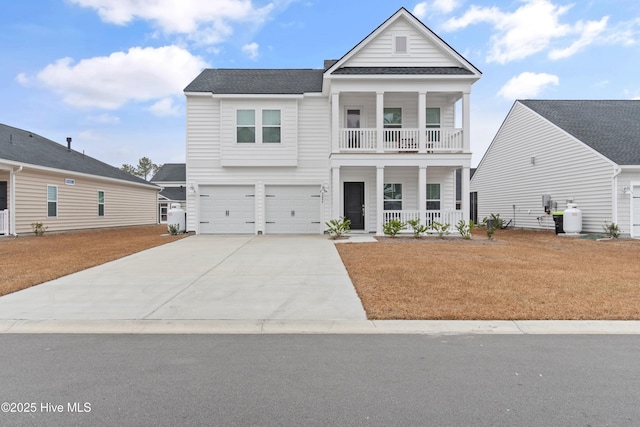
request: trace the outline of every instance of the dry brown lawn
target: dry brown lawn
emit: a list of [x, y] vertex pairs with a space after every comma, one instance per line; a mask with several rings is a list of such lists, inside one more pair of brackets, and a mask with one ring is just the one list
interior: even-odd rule
[[501, 319], [505, 320], [528, 319], [588, 319], [593, 320], [640, 319], [640, 240], [620, 239], [603, 241], [557, 236], [551, 232], [512, 230], [498, 230], [493, 241], [488, 241], [482, 230], [476, 230], [471, 241], [448, 237], [442, 240], [434, 236], [417, 240], [410, 238], [383, 238], [379, 243], [343, 243], [336, 245], [370, 319]]
[[129, 255], [153, 247], [165, 244], [185, 236], [168, 236], [165, 224], [156, 226], [130, 227], [59, 233], [46, 233], [42, 236], [26, 235], [17, 238], [0, 236], [0, 296], [50, 280]]

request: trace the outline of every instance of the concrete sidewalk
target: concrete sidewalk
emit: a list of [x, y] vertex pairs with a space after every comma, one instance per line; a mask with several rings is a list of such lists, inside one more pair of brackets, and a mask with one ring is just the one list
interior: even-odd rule
[[333, 243], [324, 236], [194, 236], [148, 250], [11, 294], [0, 297], [0, 320], [13, 321], [78, 321], [155, 320], [284, 320], [366, 321], [365, 312]]

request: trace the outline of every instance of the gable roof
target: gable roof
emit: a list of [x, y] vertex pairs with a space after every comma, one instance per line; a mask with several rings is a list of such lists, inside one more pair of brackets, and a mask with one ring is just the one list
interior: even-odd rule
[[322, 92], [322, 80], [324, 70], [318, 69], [205, 69], [183, 90], [187, 92], [210, 92], [214, 94], [233, 94], [296, 95], [313, 92]]
[[63, 171], [74, 172], [106, 178], [115, 179], [155, 187], [155, 185], [112, 166], [90, 157], [43, 137], [28, 131], [0, 124], [0, 162], [4, 160], [15, 163], [57, 169]]
[[150, 181], [153, 182], [186, 182], [186, 163], [164, 163], [159, 169]]
[[186, 201], [186, 191], [184, 185], [179, 187], [167, 187], [162, 190], [159, 194], [169, 200], [176, 201]]
[[640, 100], [517, 100], [522, 104], [619, 165], [640, 165]]
[[[422, 32], [426, 38], [430, 39], [436, 46], [461, 65], [459, 68], [468, 71], [468, 73], [451, 73], [450, 69], [459, 67], [427, 67], [433, 69], [429, 73], [416, 73], [415, 70], [405, 74], [464, 74], [475, 75], [479, 78], [482, 72], [460, 54], [421, 21], [405, 8], [401, 7], [398, 11], [381, 24], [360, 42], [327, 69], [325, 74], [348, 74], [346, 73], [336, 72], [346, 65], [349, 59], [353, 57], [371, 41], [388, 28], [395, 22], [401, 19], [405, 19], [410, 23], [418, 30]], [[415, 67], [399, 67], [402, 68], [417, 68]], [[387, 73], [374, 73], [377, 74], [389, 74]], [[370, 74], [362, 72], [361, 74]]]

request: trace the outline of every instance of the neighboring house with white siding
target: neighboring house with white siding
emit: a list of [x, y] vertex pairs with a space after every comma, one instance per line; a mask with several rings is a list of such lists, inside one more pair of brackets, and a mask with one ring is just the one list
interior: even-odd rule
[[564, 210], [568, 202], [576, 203], [582, 211], [583, 232], [603, 232], [604, 223], [617, 223], [622, 234], [640, 238], [640, 101], [630, 100], [518, 100], [514, 104], [479, 165], [471, 181], [471, 192], [477, 192], [478, 214], [480, 218], [499, 212], [502, 218], [512, 220], [518, 228], [553, 229], [553, 217], [543, 208], [542, 197], [547, 194], [554, 203], [550, 210]]
[[152, 183], [161, 187], [161, 191], [158, 195], [158, 219], [159, 223], [167, 223], [167, 214], [172, 204], [179, 204], [182, 209], [186, 210], [186, 163], [164, 163], [158, 170], [150, 181]]
[[0, 124], [0, 234], [18, 235], [32, 232], [32, 223], [42, 223], [49, 232], [58, 231], [153, 224], [157, 223], [157, 194], [159, 187], [72, 149], [70, 138], [67, 147], [28, 131]]
[[[469, 218], [470, 118], [470, 88], [481, 76], [481, 72], [405, 9], [401, 8], [340, 59], [325, 61], [324, 69], [206, 69], [184, 89], [187, 101], [186, 162], [188, 229], [197, 233], [322, 233], [328, 220], [344, 216], [351, 220], [351, 230], [382, 234], [382, 224], [391, 219], [421, 219], [423, 224], [437, 221], [454, 225], [460, 220]], [[461, 203], [456, 207], [456, 170], [461, 170]]]

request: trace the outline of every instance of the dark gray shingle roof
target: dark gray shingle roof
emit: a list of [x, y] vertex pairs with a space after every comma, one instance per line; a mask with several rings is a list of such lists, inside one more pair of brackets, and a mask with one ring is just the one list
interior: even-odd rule
[[66, 146], [62, 145], [31, 132], [5, 125], [0, 124], [0, 161], [4, 159], [9, 161], [87, 174], [149, 185], [153, 185], [140, 178], [134, 176], [112, 166], [73, 150], [68, 150]]
[[332, 74], [343, 75], [473, 75], [471, 71], [461, 67], [341, 67], [333, 72]]
[[298, 94], [322, 91], [323, 70], [315, 69], [205, 69], [183, 90], [187, 92], [211, 92], [217, 94]]
[[161, 167], [153, 177], [150, 181], [155, 183], [166, 182], [186, 182], [186, 163], [164, 163]]
[[165, 197], [170, 200], [177, 201], [186, 201], [186, 190], [184, 186], [180, 187], [167, 187], [163, 189], [160, 193], [160, 195]]
[[619, 165], [640, 165], [640, 100], [520, 100], [518, 101], [600, 153]]

